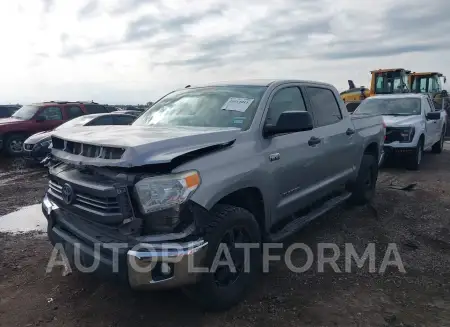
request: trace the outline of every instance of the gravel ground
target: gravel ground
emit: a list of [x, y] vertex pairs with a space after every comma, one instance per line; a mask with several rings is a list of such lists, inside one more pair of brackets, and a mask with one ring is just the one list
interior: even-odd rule
[[[338, 208], [314, 222], [296, 235], [294, 241], [308, 243], [313, 249], [318, 242], [337, 243], [343, 254], [345, 243], [352, 243], [360, 255], [370, 242], [376, 243], [377, 256], [376, 273], [370, 273], [367, 264], [361, 268], [353, 267], [351, 273], [338, 273], [328, 269], [319, 273], [316, 266], [304, 273], [293, 273], [282, 263], [272, 264], [270, 273], [261, 276], [256, 288], [243, 303], [224, 313], [204, 313], [194, 306], [178, 291], [151, 293], [133, 292], [119, 285], [76, 273], [63, 277], [60, 271], [45, 272], [51, 249], [46, 239], [34, 233], [20, 235], [0, 234], [0, 326], [164, 326], [331, 326], [450, 326], [450, 197], [450, 151], [446, 150], [440, 155], [426, 154], [421, 172], [406, 171], [400, 167], [385, 168], [380, 174], [376, 198], [372, 207]], [[45, 190], [45, 170], [23, 170], [20, 162], [0, 166], [0, 214], [5, 214], [23, 206], [39, 202]], [[406, 273], [400, 273], [396, 267], [389, 267], [384, 274], [379, 272], [380, 265], [389, 242], [397, 245]], [[301, 266], [305, 259], [299, 251], [293, 255], [293, 262]], [[397, 189], [414, 183], [415, 187], [410, 192]], [[345, 261], [342, 255], [337, 264], [344, 271]]]

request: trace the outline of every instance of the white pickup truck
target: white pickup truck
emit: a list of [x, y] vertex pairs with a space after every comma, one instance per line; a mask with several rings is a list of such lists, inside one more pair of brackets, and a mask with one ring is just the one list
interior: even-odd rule
[[422, 159], [423, 151], [431, 149], [433, 153], [441, 153], [443, 148], [444, 138], [446, 131], [447, 114], [445, 110], [439, 110], [435, 108], [433, 103], [427, 95], [421, 94], [394, 94], [392, 95], [381, 95], [368, 98], [362, 102], [355, 112], [359, 114], [371, 114], [378, 113], [382, 115], [386, 128], [386, 136], [384, 144], [384, 157], [395, 156], [403, 158], [407, 167], [413, 170], [418, 170]]

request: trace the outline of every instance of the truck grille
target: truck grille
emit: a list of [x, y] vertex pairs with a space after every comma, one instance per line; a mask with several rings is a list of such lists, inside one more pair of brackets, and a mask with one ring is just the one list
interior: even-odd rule
[[112, 159], [120, 159], [125, 151], [125, 149], [121, 148], [100, 146], [87, 144], [76, 142], [71, 141], [67, 141], [57, 137], [52, 137], [52, 147], [55, 149], [61, 150], [69, 153], [91, 158]]
[[116, 193], [117, 195], [113, 197], [107, 197], [95, 196], [82, 191], [73, 184], [70, 184], [74, 190], [74, 199], [69, 205], [64, 201], [62, 191], [64, 183], [54, 180], [49, 180], [49, 194], [56, 199], [59, 206], [70, 211], [74, 211], [79, 214], [98, 221], [106, 223], [118, 223], [133, 216], [133, 212], [130, 201], [128, 191], [126, 187], [118, 188]]

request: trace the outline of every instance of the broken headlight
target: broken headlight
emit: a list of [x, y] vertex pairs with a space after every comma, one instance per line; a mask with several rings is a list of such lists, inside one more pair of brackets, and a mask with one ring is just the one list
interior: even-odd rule
[[142, 214], [146, 214], [175, 207], [185, 202], [198, 187], [200, 184], [200, 175], [195, 171], [183, 172], [185, 173], [167, 175], [145, 178], [136, 183], [135, 188], [135, 193], [138, 199], [140, 210]]
[[200, 177], [196, 170], [182, 173], [144, 178], [135, 184], [135, 196], [137, 199], [139, 210], [143, 216], [144, 220], [144, 230], [149, 233], [154, 232], [170, 232], [175, 228], [180, 225], [182, 219], [185, 215], [180, 212], [182, 209], [180, 205], [186, 202], [187, 200], [198, 187], [200, 184]]

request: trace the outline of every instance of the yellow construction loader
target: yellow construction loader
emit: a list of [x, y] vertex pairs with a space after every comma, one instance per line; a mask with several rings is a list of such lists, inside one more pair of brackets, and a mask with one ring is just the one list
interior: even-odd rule
[[448, 110], [450, 103], [448, 97], [447, 91], [443, 89], [442, 85], [446, 83], [446, 77], [442, 73], [438, 72], [414, 72], [409, 75], [409, 83], [411, 91], [415, 93], [423, 93], [428, 94], [435, 103], [435, 106], [440, 109], [444, 109]]
[[408, 76], [411, 71], [401, 68], [396, 68], [392, 69], [380, 69], [371, 71], [371, 78], [370, 89], [363, 86], [357, 88], [352, 80], [348, 80], [349, 85], [349, 89], [340, 93], [341, 97], [346, 104], [347, 108], [351, 108], [350, 112], [354, 111], [361, 101], [368, 97], [380, 94], [404, 93], [410, 91]]

